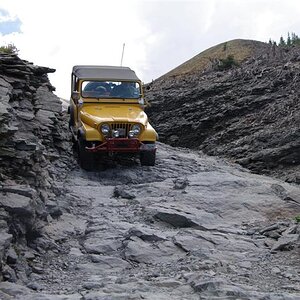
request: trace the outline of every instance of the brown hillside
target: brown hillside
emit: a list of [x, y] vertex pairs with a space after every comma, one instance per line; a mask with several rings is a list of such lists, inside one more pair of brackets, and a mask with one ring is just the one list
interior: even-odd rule
[[181, 75], [195, 73], [201, 73], [205, 71], [210, 69], [217, 60], [224, 59], [230, 55], [232, 55], [237, 62], [240, 63], [246, 59], [259, 54], [263, 53], [269, 49], [269, 45], [265, 43], [252, 40], [237, 39], [225, 42], [212, 47], [200, 53], [177, 67], [164, 75], [160, 78], [175, 77]]

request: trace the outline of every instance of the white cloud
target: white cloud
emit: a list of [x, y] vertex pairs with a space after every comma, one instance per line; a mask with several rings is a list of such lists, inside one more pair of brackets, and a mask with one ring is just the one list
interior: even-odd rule
[[208, 0], [180, 1], [112, 0], [108, 1], [96, 0], [74, 1], [1, 0], [0, 9], [8, 11], [10, 16], [20, 19], [22, 23], [21, 32], [8, 35], [0, 36], [0, 43], [14, 43], [20, 51], [20, 57], [40, 65], [56, 68], [57, 72], [49, 76], [52, 83], [57, 89], [57, 94], [65, 98], [69, 98], [71, 66], [78, 64], [120, 65], [123, 42], [126, 43], [123, 64], [131, 67], [146, 82], [156, 78], [207, 48], [230, 39], [239, 38], [246, 38], [267, 41], [271, 38], [279, 41], [280, 34], [286, 36], [288, 31], [298, 34], [300, 6], [299, 0]]

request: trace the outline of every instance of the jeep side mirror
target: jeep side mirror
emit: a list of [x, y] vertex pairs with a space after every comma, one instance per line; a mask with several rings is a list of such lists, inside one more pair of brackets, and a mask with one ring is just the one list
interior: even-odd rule
[[78, 101], [80, 98], [80, 93], [76, 91], [73, 91], [71, 97], [74, 101], [76, 103], [78, 103]]

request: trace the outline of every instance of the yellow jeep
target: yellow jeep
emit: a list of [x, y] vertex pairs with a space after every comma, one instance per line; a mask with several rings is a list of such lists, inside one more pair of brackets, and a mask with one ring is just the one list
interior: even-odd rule
[[73, 136], [73, 140], [77, 145], [80, 166], [84, 169], [89, 170], [93, 169], [96, 157], [125, 155], [128, 156], [139, 156], [141, 165], [153, 166], [155, 163], [157, 134], [153, 127], [149, 123], [148, 118], [144, 111], [145, 103], [141, 81], [136, 75], [134, 71], [127, 67], [78, 65], [73, 67], [71, 85], [71, 94], [70, 105], [68, 110], [70, 115], [69, 125]]

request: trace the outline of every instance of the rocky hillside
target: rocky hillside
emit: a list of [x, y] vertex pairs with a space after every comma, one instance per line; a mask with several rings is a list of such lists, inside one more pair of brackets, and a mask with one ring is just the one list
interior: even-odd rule
[[28, 266], [24, 256], [28, 251], [27, 245], [39, 235], [40, 230], [49, 219], [57, 217], [61, 212], [57, 209], [56, 197], [60, 192], [55, 183], [58, 178], [67, 172], [70, 159], [70, 145], [66, 119], [61, 113], [61, 104], [58, 98], [52, 93], [54, 89], [48, 79], [47, 73], [56, 71], [48, 68], [36, 66], [13, 55], [0, 54], [0, 201], [0, 280], [14, 280], [24, 277]]
[[[221, 44], [205, 51], [148, 85], [147, 98], [152, 104], [148, 111], [152, 121], [159, 133], [161, 141], [177, 146], [189, 147], [195, 149], [200, 149], [209, 154], [229, 158], [256, 172], [275, 175], [291, 182], [300, 182], [299, 156], [300, 138], [300, 112], [299, 95], [300, 79], [299, 75], [300, 65], [300, 47], [283, 48], [255, 41], [241, 40], [236, 40]], [[219, 66], [228, 55], [233, 55], [239, 65], [221, 71]]]

